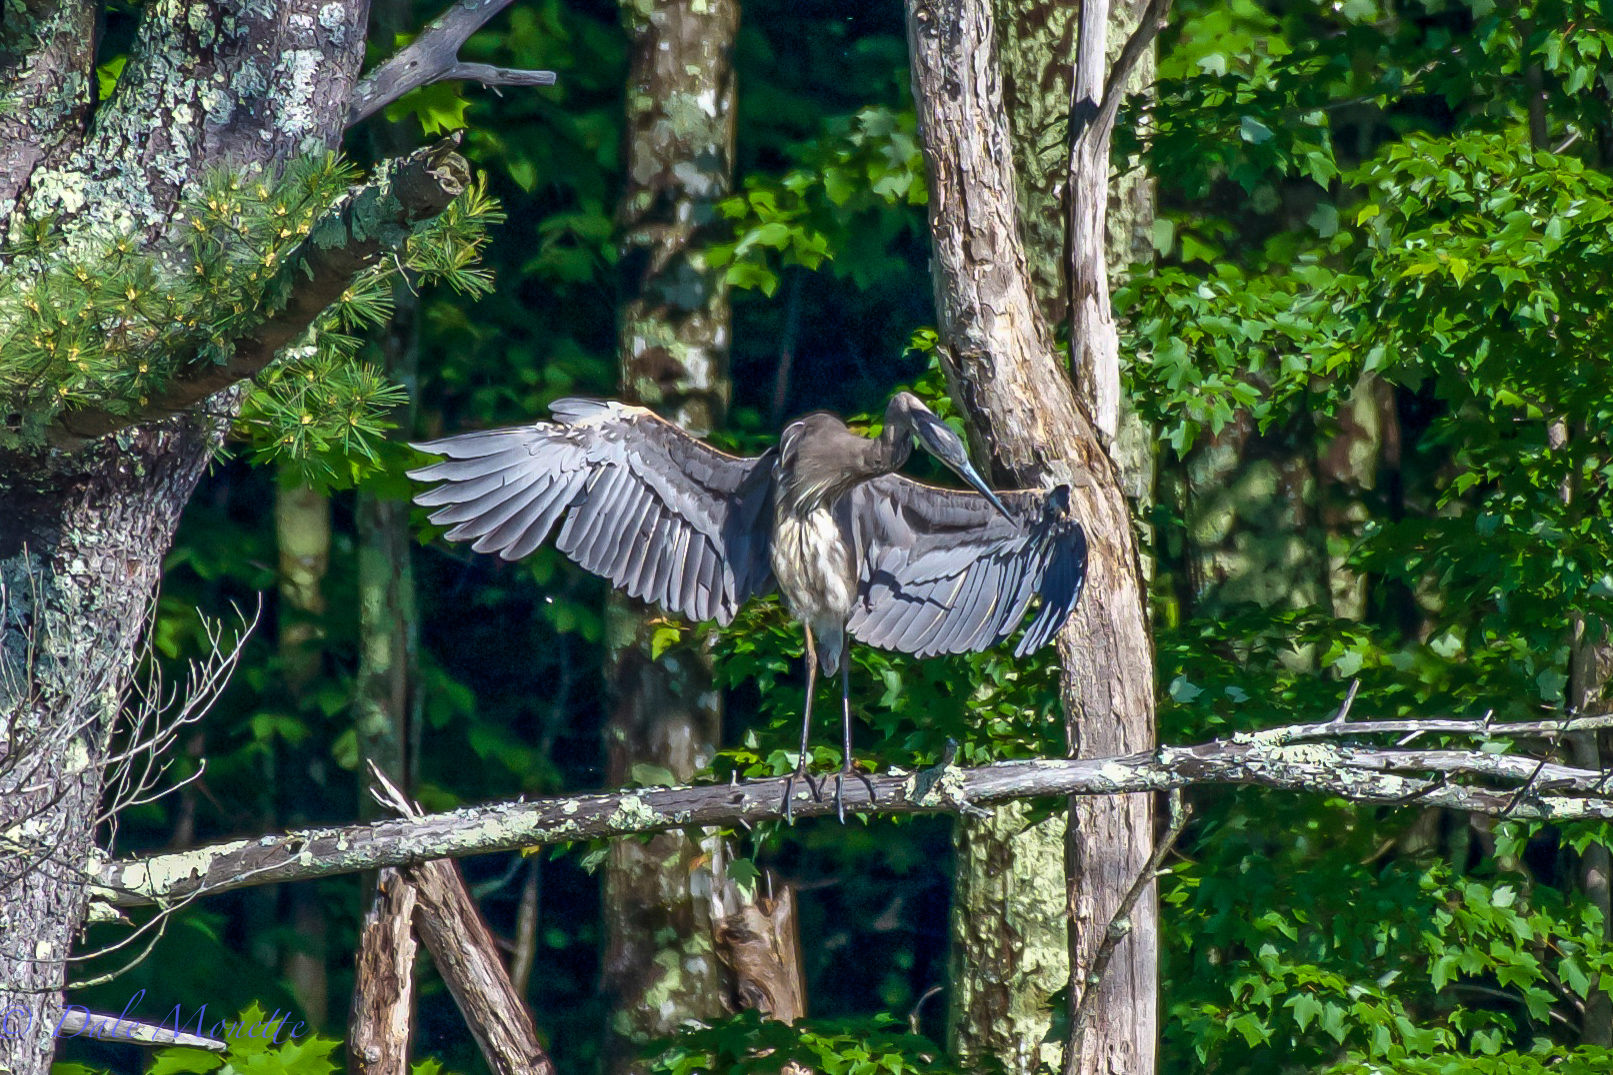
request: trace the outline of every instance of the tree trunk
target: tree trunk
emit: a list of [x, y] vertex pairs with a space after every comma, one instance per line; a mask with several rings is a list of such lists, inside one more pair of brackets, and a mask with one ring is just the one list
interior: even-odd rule
[[[999, 810], [989, 819], [960, 818], [955, 838], [957, 849], [953, 915], [953, 1001], [950, 1033], [953, 1050], [965, 1056], [998, 1056], [1014, 1072], [1034, 1072], [1040, 1060], [1057, 1067], [1061, 1048], [1042, 1041], [1052, 1021], [1047, 999], [1069, 981], [1067, 926], [1061, 902], [1045, 905], [1046, 891], [1063, 891], [1066, 820], [1055, 816], [1025, 829], [1021, 810]], [[1066, 263], [1068, 145], [1066, 138], [1080, 7], [1039, 0], [1030, 4], [998, 5], [1005, 110], [1009, 120], [1021, 233], [1032, 294], [1046, 324], [1062, 321], [1067, 314]], [[1117, 178], [1111, 190], [1106, 247], [1111, 272], [1151, 255], [1152, 181], [1138, 169]], [[1151, 434], [1122, 399], [1121, 432], [1113, 449], [1127, 495], [1143, 510], [1152, 502], [1153, 462]], [[1139, 12], [1119, 4], [1110, 12], [1110, 55], [1136, 26]], [[1150, 55], [1135, 69], [1129, 85], [1142, 88], [1153, 80]]]
[[[43, 1075], [49, 1068], [66, 958], [84, 913], [83, 868], [91, 861], [108, 738], [177, 518], [223, 432], [217, 419], [180, 416], [106, 438], [73, 455], [46, 449], [10, 452], [0, 463], [0, 582], [5, 591], [0, 653], [0, 831], [9, 845], [0, 868], [0, 1009], [27, 1011], [29, 1030], [0, 1038], [0, 1067], [16, 1075]], [[148, 6], [117, 89], [84, 127], [79, 124], [93, 80], [93, 4], [35, 5], [17, 23], [7, 20], [0, 76], [22, 77], [5, 90], [2, 209], [11, 224], [53, 216], [67, 234], [69, 249], [103, 227], [160, 247], [183, 185], [209, 168], [277, 163], [306, 148], [333, 145], [363, 50], [365, 0], [289, 0], [271, 10], [222, 2]], [[41, 110], [11, 108], [19, 87], [51, 103]], [[217, 401], [226, 412], [236, 398], [232, 392]]]
[[[287, 486], [282, 479], [276, 490], [275, 519], [280, 558], [277, 613], [279, 658], [289, 700], [299, 708], [321, 671], [326, 603], [322, 588], [329, 565], [331, 538], [330, 498], [306, 486]], [[328, 1013], [328, 986], [325, 955], [328, 929], [322, 904], [313, 886], [294, 886], [287, 894], [294, 940], [285, 947], [280, 965], [298, 1004], [312, 1026], [323, 1026]], [[270, 743], [266, 764], [276, 769], [291, 783], [289, 803], [297, 803], [311, 781], [307, 775], [311, 758], [306, 745]], [[277, 823], [273, 782], [266, 781], [267, 830], [307, 820], [290, 814]], [[272, 886], [264, 890], [268, 904], [257, 917], [272, 925], [279, 890]], [[263, 930], [265, 944], [273, 930]]]
[[[361, 485], [355, 514], [359, 598], [359, 666], [355, 687], [355, 723], [361, 760], [374, 763], [406, 794], [411, 794], [418, 777], [421, 696], [419, 690], [419, 633], [408, 500], [380, 495]], [[398, 279], [393, 288], [392, 315], [379, 334], [380, 361], [391, 380], [405, 387], [409, 399], [391, 415], [393, 439], [407, 440], [412, 432], [418, 399], [419, 347], [419, 298], [408, 281]], [[372, 23], [377, 40], [391, 41], [415, 28], [411, 0], [373, 0]], [[397, 155], [411, 148], [404, 124], [375, 121], [371, 129], [378, 158]], [[382, 816], [372, 798], [360, 791], [359, 816], [373, 819]]]
[[[1135, 541], [1120, 476], [1089, 413], [1076, 398], [1034, 294], [1019, 231], [1011, 152], [990, 10], [978, 0], [960, 3], [910, 5], [908, 29], [914, 88], [931, 187], [930, 216], [943, 361], [955, 395], [991, 447], [997, 473], [1017, 485], [1071, 484], [1072, 507], [1086, 528], [1091, 548], [1085, 597], [1060, 640], [1070, 749], [1078, 757], [1149, 749], [1153, 744], [1153, 663]], [[1066, 862], [1073, 962], [1070, 991], [1078, 996], [1109, 918], [1148, 860], [1152, 838], [1152, 803], [1146, 795], [1072, 803]], [[1156, 1053], [1157, 913], [1151, 892], [1139, 907], [1134, 930], [1115, 958], [1079, 1054], [1065, 1056], [1065, 1071], [1152, 1072]]]
[[140, 431], [127, 446], [101, 445], [77, 459], [7, 457], [0, 465], [0, 621], [3, 673], [0, 677], [0, 830], [8, 847], [0, 860], [0, 1011], [20, 1011], [29, 1031], [13, 1037], [0, 1036], [0, 1067], [19, 1075], [41, 1075], [49, 1069], [68, 955], [83, 915], [83, 869], [95, 853], [95, 824], [109, 736], [130, 677], [134, 648], [147, 622], [162, 563], [180, 512], [218, 441], [216, 424], [183, 419]]
[[[624, 398], [651, 406], [696, 435], [707, 435], [724, 416], [730, 389], [728, 380], [729, 308], [723, 273], [704, 264], [702, 228], [715, 219], [715, 203], [731, 190], [735, 95], [731, 55], [739, 14], [736, 0], [677, 0], [641, 8], [623, 5], [632, 46], [627, 88], [626, 179], [620, 206], [622, 293], [619, 356]], [[710, 1021], [726, 1013], [721, 967], [714, 948], [710, 902], [696, 891], [710, 885], [713, 851], [679, 833], [666, 833], [647, 842], [619, 841], [611, 846], [605, 877], [606, 948], [602, 980], [613, 1005], [606, 1071], [632, 1070], [635, 1042], [668, 1035], [686, 1020]], [[609, 783], [685, 781], [710, 762], [721, 732], [721, 707], [703, 634], [653, 658], [654, 612], [622, 596], [611, 595], [607, 617], [613, 699], [606, 727]]]

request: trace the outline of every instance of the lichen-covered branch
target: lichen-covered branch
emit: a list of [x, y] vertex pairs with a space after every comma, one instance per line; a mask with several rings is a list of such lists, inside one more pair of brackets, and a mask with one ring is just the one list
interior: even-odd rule
[[413, 90], [438, 81], [458, 80], [475, 81], [484, 85], [537, 86], [554, 84], [555, 72], [504, 68], [458, 61], [458, 53], [466, 39], [507, 6], [512, 0], [462, 0], [429, 24], [413, 41], [362, 79], [353, 94], [347, 122], [351, 127]]
[[[847, 808], [868, 815], [955, 812], [1013, 800], [1070, 796], [1108, 796], [1207, 785], [1246, 784], [1382, 804], [1413, 802], [1496, 816], [1557, 820], [1613, 817], [1613, 775], [1559, 765], [1542, 768], [1532, 759], [1476, 751], [1429, 751], [1305, 740], [1304, 725], [1112, 758], [1021, 760], [968, 769], [948, 765], [911, 773], [896, 770], [873, 777], [874, 802], [860, 783], [846, 789]], [[303, 830], [99, 865], [93, 880], [93, 898], [119, 907], [160, 903], [254, 885], [314, 878], [467, 855], [692, 827], [738, 825], [782, 818], [782, 780], [771, 779], [740, 784], [650, 788], [502, 803], [354, 826]], [[1613, 714], [1548, 724], [1490, 727], [1489, 736], [1547, 738], [1613, 726]], [[817, 801], [797, 782], [794, 814], [803, 818], [833, 814], [832, 800]], [[1357, 737], [1379, 734], [1375, 722], [1357, 721], [1346, 724]], [[1383, 722], [1396, 732], [1424, 730], [1416, 721]]]
[[372, 180], [354, 188], [338, 202], [282, 266], [279, 275], [290, 291], [287, 303], [237, 342], [227, 363], [198, 363], [174, 377], [163, 391], [127, 414], [98, 408], [64, 412], [50, 432], [58, 446], [77, 447], [106, 434], [187, 411], [214, 394], [255, 375], [268, 366], [279, 350], [302, 336], [322, 311], [338, 299], [357, 274], [392, 251], [400, 251], [414, 225], [439, 213], [470, 185], [469, 168], [452, 141], [445, 141], [384, 165]]

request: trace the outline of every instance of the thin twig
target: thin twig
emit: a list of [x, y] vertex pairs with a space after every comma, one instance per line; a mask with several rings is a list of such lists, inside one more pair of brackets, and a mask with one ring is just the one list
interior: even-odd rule
[[1183, 830], [1190, 812], [1179, 789], [1172, 789], [1169, 801], [1169, 824], [1145, 867], [1140, 871], [1107, 924], [1102, 941], [1094, 957], [1072, 1011], [1070, 1035], [1066, 1055], [1077, 1056], [1094, 1012], [1099, 989], [1120, 942], [1131, 933], [1133, 926], [1131, 917], [1137, 903], [1156, 881], [1165, 858]]

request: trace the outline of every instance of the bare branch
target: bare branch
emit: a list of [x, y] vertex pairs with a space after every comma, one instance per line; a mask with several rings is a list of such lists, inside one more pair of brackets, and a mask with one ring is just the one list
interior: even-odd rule
[[1182, 832], [1190, 812], [1184, 803], [1181, 789], [1174, 789], [1170, 796], [1170, 820], [1166, 831], [1157, 844], [1144, 870], [1137, 876], [1108, 923], [1102, 942], [1092, 961], [1073, 1013], [1067, 1054], [1079, 1056], [1081, 1042], [1095, 1012], [1098, 989], [1121, 941], [1132, 932], [1132, 913], [1141, 896], [1156, 882], [1165, 858]]
[[416, 890], [393, 869], [381, 870], [371, 908], [366, 915], [361, 932], [348, 1037], [351, 1071], [356, 1075], [404, 1075], [408, 1072], [414, 992], [414, 963], [417, 946], [411, 927], [416, 903]]
[[112, 432], [189, 410], [210, 396], [258, 374], [270, 364], [281, 349], [301, 337], [318, 315], [341, 295], [356, 274], [402, 244], [415, 224], [440, 213], [470, 184], [469, 166], [457, 152], [457, 140], [449, 139], [387, 163], [370, 182], [356, 186], [336, 204], [295, 252], [287, 257], [279, 275], [290, 291], [286, 305], [237, 342], [228, 363], [194, 365], [175, 377], [166, 388], [146, 405], [126, 414], [94, 409], [65, 412], [51, 430], [52, 440], [60, 447], [74, 448]]
[[[1482, 752], [1402, 750], [1299, 740], [1333, 726], [1330, 722], [1276, 729], [1198, 745], [1109, 758], [1023, 760], [970, 769], [950, 765], [918, 773], [895, 771], [873, 777], [874, 803], [860, 784], [847, 790], [847, 807], [870, 816], [955, 811], [1014, 799], [1125, 794], [1211, 784], [1255, 785], [1389, 805], [1413, 801], [1486, 815], [1559, 820], [1613, 817], [1613, 793], [1598, 771], [1555, 765], [1541, 771], [1549, 779], [1529, 786], [1536, 759]], [[225, 891], [249, 885], [307, 879], [453, 857], [687, 827], [748, 825], [782, 817], [782, 778], [738, 784], [636, 789], [484, 806], [362, 825], [305, 830], [100, 865], [94, 880], [96, 900], [118, 906], [134, 906]], [[1479, 735], [1545, 734], [1541, 725], [1504, 725], [1451, 721], [1362, 721], [1349, 724], [1353, 736], [1439, 727]], [[817, 801], [798, 785], [794, 813], [801, 818], [831, 814], [835, 803]], [[1543, 726], [1554, 733], [1613, 725], [1606, 715]], [[1516, 785], [1528, 789], [1514, 806]]]
[[[414, 926], [476, 1040], [489, 1069], [497, 1075], [556, 1075], [556, 1068], [538, 1038], [532, 1014], [512, 984], [496, 948], [494, 939], [465, 883], [457, 864], [448, 858], [417, 863], [402, 872], [415, 894]], [[381, 788], [370, 791], [378, 801], [412, 819], [420, 819], [421, 813], [372, 760], [368, 771]]]
[[[1091, 126], [1085, 131], [1073, 131], [1075, 137], [1101, 138], [1105, 147], [1124, 97], [1126, 81], [1157, 35], [1165, 27], [1172, 0], [1150, 0], [1137, 26], [1126, 41], [1107, 74], [1101, 99], [1091, 117]], [[1072, 124], [1077, 118], [1072, 116]]]
[[59, 1037], [76, 1037], [88, 1031], [88, 1036], [100, 1041], [114, 1041], [121, 1040], [148, 1045], [186, 1046], [222, 1053], [228, 1049], [228, 1043], [221, 1040], [172, 1030], [159, 1025], [130, 1019], [125, 1016], [90, 1012], [80, 1006], [68, 1004], [63, 1012], [59, 1030]]
[[477, 81], [485, 85], [537, 86], [554, 84], [555, 72], [502, 68], [458, 61], [458, 52], [468, 38], [508, 5], [512, 0], [461, 0], [431, 23], [409, 44], [362, 79], [354, 92], [346, 125], [353, 126], [413, 90], [438, 81], [453, 80]]

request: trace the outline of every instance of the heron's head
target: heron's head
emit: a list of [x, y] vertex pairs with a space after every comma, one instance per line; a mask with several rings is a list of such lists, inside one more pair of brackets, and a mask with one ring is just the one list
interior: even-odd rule
[[1007, 510], [971, 462], [964, 441], [917, 397], [909, 392], [898, 392], [892, 399], [887, 409], [886, 422], [888, 427], [905, 425], [926, 451], [949, 468], [990, 502], [1004, 517], [1010, 517]]

